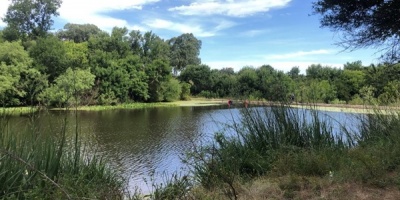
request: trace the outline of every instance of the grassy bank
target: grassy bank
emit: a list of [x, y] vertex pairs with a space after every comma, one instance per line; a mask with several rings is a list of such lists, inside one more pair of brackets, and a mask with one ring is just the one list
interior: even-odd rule
[[186, 194], [187, 199], [356, 199], [381, 199], [380, 194], [385, 194], [388, 199], [395, 199], [400, 192], [400, 134], [400, 118], [397, 113], [387, 114], [377, 110], [372, 114], [358, 118], [359, 122], [359, 132], [353, 132], [341, 126], [339, 133], [334, 133], [331, 120], [320, 116], [321, 114], [313, 110], [306, 111], [290, 108], [286, 106], [276, 106], [271, 108], [259, 109], [245, 109], [241, 111], [242, 120], [229, 127], [234, 133], [229, 136], [223, 133], [217, 133], [214, 138], [214, 143], [210, 145], [196, 146], [188, 155], [185, 161], [193, 170], [193, 179], [196, 186]]
[[20, 115], [30, 114], [35, 112], [39, 110], [39, 108], [37, 107], [14, 107], [6, 108], [2, 107], [1, 109], [0, 107], [0, 116]]
[[[9, 123], [8, 117], [3, 115], [0, 119], [0, 199], [121, 199], [124, 194], [124, 183], [113, 171], [108, 168], [105, 162], [102, 158], [95, 156], [81, 141], [79, 135], [77, 121], [71, 122], [66, 118], [58, 123], [51, 125], [54, 127], [60, 127], [53, 130], [52, 134], [46, 134], [41, 131], [41, 126], [34, 122], [39, 116], [30, 115], [29, 122], [25, 123], [19, 124], [18, 131], [15, 131], [13, 124]], [[71, 136], [66, 135], [66, 126], [77, 126], [75, 135]]]

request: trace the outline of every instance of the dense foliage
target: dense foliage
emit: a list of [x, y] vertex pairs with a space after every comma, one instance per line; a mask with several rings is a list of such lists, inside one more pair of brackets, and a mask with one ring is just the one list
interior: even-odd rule
[[[2, 106], [18, 106], [44, 104], [55, 106], [66, 106], [71, 104], [90, 105], [113, 105], [118, 103], [173, 101], [181, 99], [189, 99], [191, 95], [201, 96], [209, 98], [228, 98], [258, 100], [362, 104], [366, 102], [371, 103], [390, 104], [397, 103], [400, 97], [400, 84], [399, 79], [400, 65], [388, 65], [384, 64], [365, 66], [359, 61], [344, 64], [343, 69], [313, 64], [308, 67], [305, 74], [301, 74], [299, 67], [294, 67], [287, 73], [277, 70], [268, 64], [256, 68], [246, 66], [236, 72], [231, 68], [213, 69], [202, 63], [199, 57], [202, 42], [189, 33], [165, 40], [150, 31], [142, 33], [136, 30], [130, 31], [124, 27], [114, 27], [110, 33], [103, 31], [91, 24], [66, 24], [63, 29], [53, 33], [48, 32], [52, 24], [51, 17], [56, 15], [61, 2], [57, 0], [35, 1], [13, 0], [3, 21], [7, 23], [7, 27], [0, 31], [0, 78], [2, 83], [0, 87], [0, 102]], [[324, 19], [324, 26], [340, 25], [338, 21], [328, 21], [329, 16], [340, 18], [329, 11], [330, 7], [339, 4], [341, 9], [349, 6], [356, 12], [360, 5], [354, 4], [355, 8], [347, 4], [319, 1], [313, 5], [317, 12], [328, 14]], [[393, 1], [386, 1], [376, 8], [393, 5]], [[38, 5], [47, 9], [37, 10]], [[347, 23], [361, 23], [353, 20]], [[360, 28], [366, 27], [361, 24]], [[374, 13], [370, 13], [372, 18]]]
[[322, 27], [329, 27], [336, 31], [344, 32], [340, 45], [352, 49], [373, 46], [381, 46], [385, 52], [383, 57], [390, 61], [399, 62], [400, 56], [399, 35], [400, 37], [400, 25], [398, 22], [398, 15], [400, 4], [399, 0], [366, 0], [360, 1], [350, 0], [318, 0], [313, 5], [314, 13], [322, 15], [321, 22]]

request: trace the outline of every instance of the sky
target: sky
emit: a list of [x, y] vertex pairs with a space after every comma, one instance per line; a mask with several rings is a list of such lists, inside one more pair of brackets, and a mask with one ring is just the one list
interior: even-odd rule
[[[151, 31], [162, 38], [167, 39], [178, 36], [184, 33], [193, 33], [195, 37], [202, 41], [200, 56], [202, 63], [207, 65], [214, 69], [219, 69], [231, 67], [237, 71], [246, 66], [258, 67], [265, 64], [269, 64], [275, 69], [287, 72], [294, 66], [298, 66], [303, 74], [308, 66], [312, 64], [320, 64], [333, 67], [343, 67], [343, 64], [360, 60], [365, 65], [379, 62], [376, 49], [362, 49], [354, 51], [345, 51], [335, 44], [340, 41], [339, 33], [332, 32], [329, 28], [320, 28], [319, 20], [320, 16], [312, 14], [312, 0], [63, 0], [63, 4], [59, 10], [59, 16], [54, 21], [53, 30], [60, 30], [67, 23], [84, 24], [88, 23], [97, 25], [100, 29], [109, 31], [115, 26], [126, 27], [130, 30]], [[7, 0], [0, 0], [0, 17], [4, 16], [11, 1]], [[0, 28], [6, 25], [0, 21]]]

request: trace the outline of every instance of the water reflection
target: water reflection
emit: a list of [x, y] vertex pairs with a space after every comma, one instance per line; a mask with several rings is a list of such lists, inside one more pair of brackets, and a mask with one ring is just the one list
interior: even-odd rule
[[[132, 191], [135, 185], [139, 187], [146, 192], [150, 187], [143, 182], [143, 178], [148, 178], [149, 173], [154, 172], [157, 174], [168, 173], [181, 170], [182, 166], [180, 158], [194, 143], [205, 142], [210, 141], [214, 133], [221, 130], [228, 131], [228, 135], [230, 130], [224, 130], [226, 124], [231, 124], [235, 121], [239, 121], [241, 112], [237, 109], [228, 109], [222, 105], [215, 107], [184, 107], [162, 108], [131, 110], [121, 110], [99, 111], [94, 112], [82, 111], [78, 112], [78, 121], [80, 137], [84, 138], [86, 143], [100, 154], [106, 157], [110, 161], [109, 165], [120, 171], [124, 177], [129, 177], [129, 186]], [[35, 122], [40, 129], [51, 134], [59, 132], [63, 124], [63, 120], [65, 116], [65, 112], [49, 112], [51, 113], [42, 114]], [[339, 125], [345, 126], [349, 128], [356, 128], [357, 124], [356, 115], [337, 112], [320, 112], [320, 116], [337, 124], [335, 130], [340, 135], [340, 130]], [[17, 124], [24, 123], [29, 119], [20, 117], [15, 117], [10, 122]], [[70, 125], [74, 125], [75, 114], [71, 112], [66, 115]], [[69, 134], [74, 134], [75, 126], [69, 126], [68, 129]], [[162, 177], [158, 177], [156, 181], [160, 181]], [[250, 108], [253, 109], [265, 109], [263, 108]], [[309, 111], [299, 110], [303, 112]]]

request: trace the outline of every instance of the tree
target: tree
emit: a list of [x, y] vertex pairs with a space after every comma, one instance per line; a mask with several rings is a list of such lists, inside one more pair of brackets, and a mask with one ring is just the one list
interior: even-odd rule
[[334, 68], [327, 66], [323, 66], [319, 64], [311, 64], [306, 70], [306, 77], [308, 78], [315, 79], [332, 81], [338, 78], [340, 74], [341, 69]]
[[259, 90], [257, 93], [257, 89], [260, 84], [260, 79], [257, 73], [256, 69], [255, 69], [251, 67], [244, 67], [238, 72], [237, 79], [238, 89], [239, 95], [240, 95], [251, 98], [259, 98], [263, 97]]
[[289, 72], [287, 72], [287, 75], [293, 79], [294, 79], [298, 78], [300, 74], [300, 70], [298, 66], [295, 66], [294, 68], [293, 66]]
[[47, 77], [45, 77], [37, 70], [32, 67], [32, 60], [19, 42], [5, 42], [0, 44], [0, 100], [2, 106], [15, 106], [30, 103], [36, 102], [38, 92], [47, 87]]
[[44, 74], [48, 75], [49, 82], [51, 83], [61, 74], [65, 72], [68, 67], [70, 60], [67, 60], [65, 46], [62, 41], [57, 38], [53, 36], [50, 36], [45, 38], [40, 38], [36, 41], [36, 45], [34, 45], [29, 49], [29, 53], [34, 62], [33, 63], [34, 67]]
[[181, 71], [186, 67], [189, 65], [198, 65], [202, 62], [201, 61], [199, 57], [201, 46], [202, 45], [201, 41], [196, 38], [192, 33], [187, 33], [171, 39], [168, 42], [170, 46], [171, 50], [170, 59], [170, 63], [171, 65], [174, 69], [175, 74], [179, 71]]
[[220, 70], [215, 69], [211, 70], [210, 80], [211, 79], [210, 85], [212, 89], [211, 91], [218, 97], [226, 97], [231, 96], [231, 97], [235, 95], [235, 91], [237, 88], [237, 83], [236, 76], [232, 68], [224, 68]]
[[400, 62], [400, 26], [398, 14], [399, 13], [400, 1], [396, 0], [351, 0], [319, 0], [313, 3], [313, 7], [314, 13], [322, 15], [320, 22], [322, 27], [328, 27], [338, 32], [345, 32], [342, 36], [341, 40], [338, 44], [342, 46], [346, 49], [354, 50], [359, 48], [380, 46], [382, 49], [387, 51], [381, 56], [389, 61]]
[[334, 87], [326, 80], [319, 81], [317, 80], [311, 80], [311, 84], [310, 82], [307, 92], [306, 90], [306, 97], [309, 102], [313, 102], [317, 101], [317, 102], [321, 101], [325, 103], [328, 103], [336, 98], [336, 91]]
[[91, 24], [76, 24], [68, 23], [64, 26], [64, 30], [59, 30], [56, 35], [61, 39], [63, 40], [67, 40], [72, 41], [76, 43], [87, 42], [92, 35], [100, 34], [101, 30], [95, 25]]
[[53, 85], [45, 90], [41, 95], [42, 99], [50, 105], [59, 105], [63, 106], [69, 103], [79, 104], [80, 98], [82, 94], [92, 88], [94, 84], [95, 76], [88, 71], [90, 70], [85, 70], [79, 69], [73, 70], [70, 68], [68, 68], [65, 73], [64, 73], [58, 77]]
[[184, 69], [181, 73], [179, 77], [180, 80], [184, 82], [191, 83], [192, 85], [191, 89], [192, 94], [196, 95], [203, 91], [211, 89], [210, 84], [210, 80], [211, 70], [209, 66], [205, 65], [201, 64], [203, 65], [190, 65]]
[[[353, 98], [360, 95], [358, 95], [358, 94], [361, 88], [364, 86], [365, 82], [365, 72], [360, 70], [353, 70], [345, 69], [344, 71], [343, 69], [337, 79], [334, 80], [332, 84], [334, 85], [337, 91], [337, 96], [340, 100], [344, 100], [347, 104]], [[354, 68], [352, 67], [344, 67], [347, 68]], [[354, 69], [358, 69], [357, 67]]]
[[344, 65], [344, 70], [359, 70], [359, 71], [364, 69], [364, 68], [361, 61], [357, 61], [353, 62], [348, 62], [345, 64]]
[[162, 101], [164, 100], [163, 91], [163, 86], [171, 77], [171, 69], [170, 65], [166, 62], [160, 59], [156, 59], [158, 60], [155, 60], [147, 66], [146, 66], [145, 70], [146, 74], [148, 77], [149, 97], [149, 101], [156, 102]]
[[181, 91], [182, 93], [182, 88], [178, 80], [174, 78], [170, 78], [170, 79], [164, 82], [163, 82], [161, 86], [162, 90], [163, 101], [170, 102], [175, 101], [180, 99]]
[[133, 53], [140, 56], [144, 64], [147, 65], [153, 61], [157, 59], [162, 60], [169, 63], [170, 49], [168, 43], [155, 34], [150, 31], [145, 33], [143, 35], [138, 31], [130, 31], [128, 41], [130, 44], [130, 48]]
[[66, 63], [67, 66], [73, 68], [78, 68], [85, 69], [89, 67], [88, 54], [88, 46], [87, 42], [80, 43], [76, 43], [69, 41], [64, 41], [63, 44], [65, 49]]
[[62, 0], [12, 0], [11, 3], [3, 20], [7, 24], [7, 28], [8, 32], [12, 32], [18, 35], [18, 37], [24, 39], [27, 37], [31, 39], [36, 39], [36, 38], [45, 36], [50, 29], [53, 23], [52, 17], [59, 15], [57, 11], [60, 6], [61, 6]]

